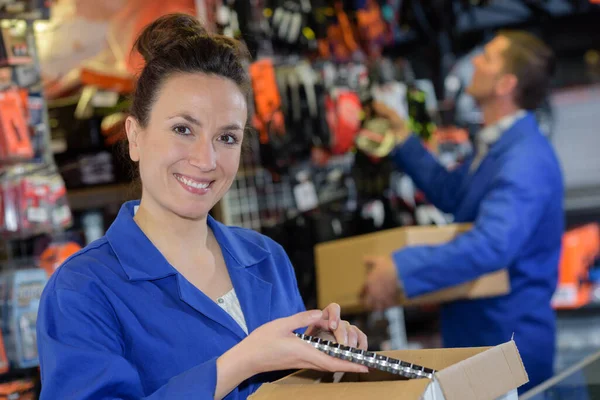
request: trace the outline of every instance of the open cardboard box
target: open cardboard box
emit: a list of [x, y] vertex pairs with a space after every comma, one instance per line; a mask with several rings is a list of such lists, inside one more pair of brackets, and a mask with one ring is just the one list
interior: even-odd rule
[[437, 370], [433, 380], [425, 379], [407, 379], [381, 371], [371, 370], [368, 374], [342, 373], [335, 374], [308, 370], [302, 370], [272, 383], [265, 384], [254, 394], [249, 397], [250, 400], [293, 400], [300, 399], [323, 400], [364, 400], [368, 399], [387, 400], [517, 400], [517, 388], [529, 381], [514, 340], [498, 346], [482, 348], [404, 350], [380, 352], [382, 354]]
[[[360, 295], [366, 275], [366, 270], [362, 259], [368, 255], [388, 255], [406, 246], [417, 245], [432, 245], [445, 243], [471, 228], [471, 224], [453, 224], [445, 226], [416, 226], [396, 228], [318, 244], [315, 248], [317, 291], [319, 308], [323, 308], [332, 302], [339, 303], [343, 312], [358, 312], [362, 310]], [[398, 304], [404, 305], [437, 304], [460, 299], [491, 297], [507, 294], [510, 290], [509, 278], [506, 269], [483, 276], [474, 281], [410, 299], [398, 298]]]

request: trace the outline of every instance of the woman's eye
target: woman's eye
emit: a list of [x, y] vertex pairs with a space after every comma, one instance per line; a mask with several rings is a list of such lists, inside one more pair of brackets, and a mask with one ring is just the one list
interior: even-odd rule
[[180, 135], [186, 136], [191, 134], [191, 130], [188, 127], [184, 126], [177, 126], [173, 128], [174, 132]]
[[232, 145], [237, 143], [238, 141], [237, 137], [231, 134], [226, 134], [222, 135], [220, 140], [224, 142], [225, 144]]

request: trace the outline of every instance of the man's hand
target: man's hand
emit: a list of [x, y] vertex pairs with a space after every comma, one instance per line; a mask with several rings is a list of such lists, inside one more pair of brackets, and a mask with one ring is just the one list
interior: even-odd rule
[[384, 310], [396, 304], [400, 290], [396, 268], [391, 256], [371, 256], [365, 258], [364, 262], [367, 268], [367, 277], [365, 285], [362, 292], [362, 300], [366, 308], [378, 311]]
[[373, 110], [375, 114], [379, 117], [384, 118], [388, 120], [390, 124], [390, 129], [395, 137], [396, 145], [401, 145], [410, 137], [411, 133], [405, 120], [393, 109], [387, 106], [383, 103], [375, 101], [373, 104]]

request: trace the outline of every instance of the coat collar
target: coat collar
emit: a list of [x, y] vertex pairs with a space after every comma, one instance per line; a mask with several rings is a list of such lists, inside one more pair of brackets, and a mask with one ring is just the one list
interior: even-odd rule
[[[117, 217], [106, 233], [106, 237], [121, 265], [130, 280], [154, 280], [177, 274], [177, 270], [169, 264], [162, 254], [148, 238], [133, 219], [135, 206], [139, 205], [139, 200], [126, 202], [122, 206]], [[208, 226], [213, 232], [223, 252], [227, 252], [236, 262], [235, 268], [246, 268], [255, 265], [270, 255], [270, 251], [263, 246], [246, 237], [243, 229], [227, 227], [208, 216]]]
[[524, 136], [533, 134], [533, 133], [541, 135], [534, 113], [528, 112], [518, 120], [500, 136], [499, 140], [492, 145], [489, 151], [490, 155], [495, 155], [503, 152]]

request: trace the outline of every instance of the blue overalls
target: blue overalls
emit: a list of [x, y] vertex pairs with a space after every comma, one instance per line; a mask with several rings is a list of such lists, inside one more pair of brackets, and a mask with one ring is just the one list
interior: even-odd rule
[[408, 297], [424, 294], [473, 280], [484, 274], [508, 267], [511, 287], [511, 294], [493, 298], [459, 301], [444, 305], [441, 310], [442, 336], [445, 347], [493, 346], [510, 340], [514, 336], [531, 382], [519, 390], [523, 392], [552, 376], [555, 347], [555, 315], [551, 306], [551, 299], [556, 288], [562, 235], [564, 227], [562, 172], [552, 147], [540, 132], [533, 114], [529, 113], [512, 125], [492, 146], [475, 171], [469, 171], [471, 160], [452, 172], [445, 171], [414, 135], [393, 153], [394, 160], [413, 180], [433, 204], [443, 211], [454, 215], [456, 222], [473, 222], [475, 228], [447, 244], [436, 246], [419, 246], [406, 248], [396, 252], [393, 256], [401, 282]]
[[[247, 336], [233, 318], [174, 269], [138, 227], [133, 218], [135, 202], [125, 203], [106, 235], [66, 261], [51, 278], [42, 297], [37, 323], [42, 381], [42, 400], [161, 399], [213, 399], [216, 387], [216, 359]], [[209, 217], [208, 223], [219, 243], [245, 318], [249, 332], [269, 321], [304, 311], [304, 306], [298, 290], [294, 271], [284, 250], [273, 241], [253, 231], [225, 226]], [[260, 375], [243, 383], [225, 399], [245, 399], [269, 377]]]

